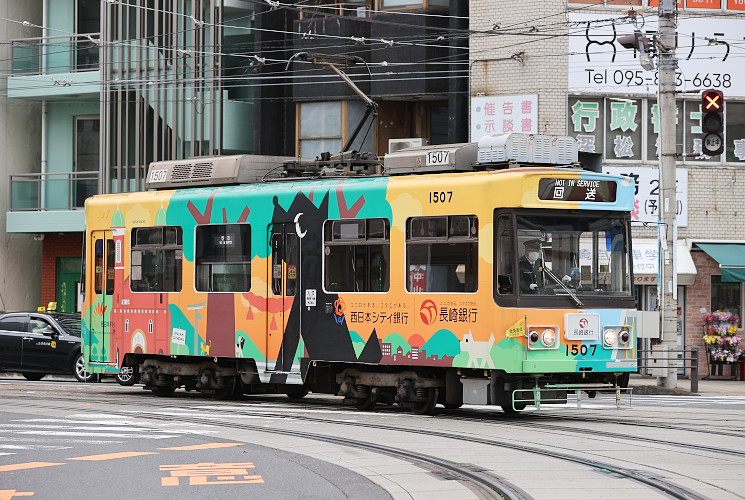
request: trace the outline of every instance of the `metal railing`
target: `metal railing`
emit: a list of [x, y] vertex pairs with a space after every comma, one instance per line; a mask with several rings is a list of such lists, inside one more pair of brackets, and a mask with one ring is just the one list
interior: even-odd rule
[[12, 75], [33, 75], [57, 73], [67, 73], [97, 70], [99, 66], [99, 32], [85, 35], [28, 38], [11, 40], [12, 56]]
[[[663, 351], [645, 350], [636, 350], [639, 355], [638, 360], [638, 371], [651, 369], [653, 377], [655, 370], [661, 370], [666, 371], [672, 368], [679, 369], [688, 370], [690, 381], [690, 392], [694, 393], [698, 393], [699, 369], [698, 346], [692, 346], [689, 351], [681, 349]], [[642, 354], [647, 354], [650, 356], [642, 356]]]
[[98, 186], [99, 172], [93, 171], [91, 172], [71, 172], [16, 174], [10, 175], [9, 189], [10, 193], [10, 211], [33, 211], [83, 209], [85, 198], [98, 194]]
[[371, 2], [362, 3], [358, 2], [351, 2], [349, 3], [331, 3], [297, 6], [300, 15], [299, 20], [305, 20], [317, 17], [336, 16], [345, 16], [368, 17], [372, 7]]

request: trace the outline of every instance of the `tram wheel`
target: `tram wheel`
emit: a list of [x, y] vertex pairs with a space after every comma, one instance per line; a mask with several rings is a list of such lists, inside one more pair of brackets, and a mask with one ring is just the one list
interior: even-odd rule
[[433, 387], [425, 389], [426, 393], [424, 400], [416, 402], [412, 407], [412, 412], [418, 415], [431, 414], [435, 407], [437, 403], [437, 399], [438, 391], [436, 387]]
[[301, 386], [294, 387], [290, 387], [285, 390], [285, 393], [289, 399], [300, 399], [304, 397], [308, 394], [308, 390]]
[[236, 387], [236, 377], [230, 377], [226, 384], [222, 387], [213, 391], [211, 395], [212, 399], [217, 400], [224, 400], [231, 399], [235, 397]]
[[457, 409], [463, 406], [463, 403], [442, 403], [442, 406], [446, 409]]
[[516, 403], [514, 404], [510, 403], [500, 405], [504, 413], [510, 415], [517, 415], [521, 411], [525, 409], [527, 405], [524, 403]]
[[377, 402], [375, 397], [369, 394], [364, 397], [360, 397], [356, 399], [355, 407], [361, 411], [369, 411], [373, 410]]
[[156, 396], [163, 397], [169, 397], [173, 395], [178, 386], [178, 384], [174, 382], [172, 377], [168, 376], [168, 382], [166, 385], [158, 386], [154, 386], [150, 389]]

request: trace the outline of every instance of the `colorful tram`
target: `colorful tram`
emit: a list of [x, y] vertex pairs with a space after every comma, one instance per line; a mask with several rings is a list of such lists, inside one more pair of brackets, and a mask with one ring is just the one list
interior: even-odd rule
[[341, 395], [360, 409], [395, 403], [419, 413], [431, 412], [435, 405], [495, 404], [510, 412], [565, 400], [573, 390], [615, 390], [626, 385], [629, 373], [636, 370], [635, 323], [629, 219], [634, 197], [633, 180], [579, 169], [575, 142], [570, 138], [511, 134], [471, 143], [406, 149], [387, 155], [381, 164], [354, 156], [304, 162], [254, 156], [213, 157], [151, 164], [146, 192], [94, 196], [86, 201], [86, 268], [84, 310], [84, 352], [90, 371], [104, 373], [133, 369], [145, 387], [164, 397], [180, 387], [221, 397], [264, 392], [302, 396], [308, 391]]

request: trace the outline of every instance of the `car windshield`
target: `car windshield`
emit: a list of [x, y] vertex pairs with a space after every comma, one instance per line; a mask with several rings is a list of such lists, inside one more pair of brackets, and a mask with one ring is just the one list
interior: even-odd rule
[[78, 337], [82, 336], [81, 335], [81, 319], [80, 315], [74, 314], [70, 314], [58, 313], [53, 316], [67, 334]]

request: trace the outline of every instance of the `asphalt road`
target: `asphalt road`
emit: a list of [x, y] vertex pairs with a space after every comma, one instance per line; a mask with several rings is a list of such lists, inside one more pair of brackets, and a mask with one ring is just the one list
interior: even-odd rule
[[[32, 382], [0, 374], [0, 500], [25, 497], [57, 499], [178, 498], [236, 497], [286, 499], [309, 498], [385, 498], [448, 499], [495, 498], [458, 472], [446, 471], [428, 456], [501, 481], [518, 498], [574, 499], [629, 498], [743, 498], [745, 455], [745, 396], [639, 396], [617, 409], [612, 398], [585, 399], [582, 410], [555, 409], [509, 417], [494, 407], [465, 407], [458, 410], [437, 409], [435, 416], [418, 416], [396, 407], [365, 413], [343, 405], [338, 398], [312, 395], [298, 402], [282, 397], [247, 397], [240, 401], [213, 401], [199, 394], [180, 391], [172, 398], [159, 398], [138, 387], [121, 387], [112, 381], [84, 385], [65, 378]], [[409, 455], [395, 455], [397, 449]]]

